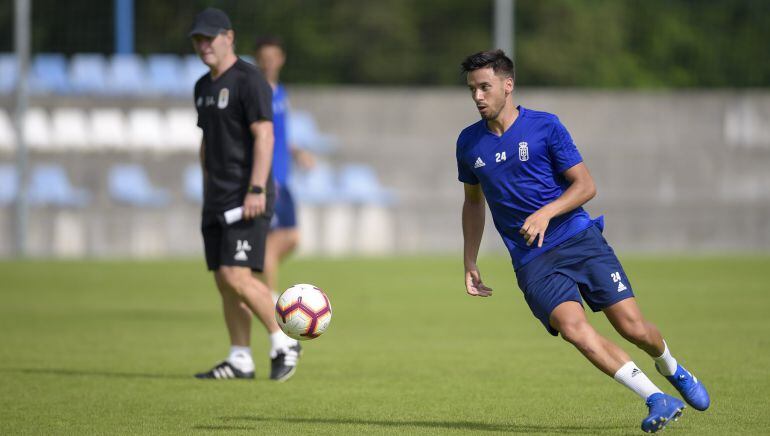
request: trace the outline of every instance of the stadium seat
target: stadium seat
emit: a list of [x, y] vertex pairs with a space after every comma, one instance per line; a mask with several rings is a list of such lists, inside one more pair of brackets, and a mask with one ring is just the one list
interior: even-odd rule
[[65, 147], [82, 149], [86, 148], [90, 145], [86, 114], [82, 109], [76, 108], [58, 108], [53, 110], [52, 115], [52, 142], [58, 147]]
[[16, 146], [15, 133], [11, 118], [8, 113], [4, 109], [0, 108], [0, 151], [9, 151], [15, 149]]
[[18, 190], [18, 181], [16, 169], [15, 167], [9, 164], [0, 164], [0, 205], [5, 206], [11, 204], [16, 198]]
[[317, 154], [327, 154], [333, 150], [334, 137], [320, 132], [312, 115], [308, 112], [291, 110], [288, 115], [287, 122], [288, 136], [292, 144], [304, 149], [311, 151]]
[[64, 168], [58, 165], [50, 164], [36, 166], [31, 173], [28, 194], [30, 204], [40, 206], [49, 205], [67, 207], [84, 207], [89, 203], [90, 199], [89, 193], [83, 189], [73, 187], [68, 177]]
[[185, 169], [183, 176], [184, 193], [186, 198], [191, 201], [197, 203], [202, 203], [203, 199], [203, 180], [200, 164], [190, 164]]
[[50, 133], [51, 128], [49, 114], [42, 108], [34, 107], [28, 109], [24, 117], [23, 128], [27, 146], [34, 149], [39, 149], [43, 150], [51, 148], [52, 144]]
[[143, 148], [160, 149], [164, 145], [163, 140], [165, 127], [162, 124], [160, 111], [156, 109], [142, 108], [137, 108], [129, 111], [128, 118], [128, 143], [131, 148]]
[[124, 147], [128, 144], [127, 137], [127, 130], [125, 117], [123, 113], [120, 109], [112, 108], [102, 108], [100, 109], [93, 109], [90, 113], [89, 134], [90, 132], [90, 142], [93, 147], [104, 148], [120, 148]]
[[15, 55], [12, 53], [0, 53], [0, 95], [6, 94], [10, 94], [15, 90], [18, 73], [16, 59]]
[[109, 191], [112, 198], [118, 202], [135, 206], [146, 207], [160, 207], [168, 205], [170, 201], [170, 196], [167, 191], [153, 186], [146, 172], [143, 167], [137, 164], [114, 165], [109, 171], [108, 180]]
[[193, 109], [174, 108], [170, 109], [166, 112], [166, 118], [164, 123], [166, 135], [164, 142], [167, 146], [181, 150], [195, 151], [199, 149], [201, 143], [202, 133], [201, 129], [197, 127], [197, 112]]
[[67, 60], [65, 56], [61, 54], [51, 53], [43, 53], [35, 56], [32, 62], [30, 73], [30, 92], [34, 94], [65, 94], [70, 91], [70, 87], [67, 66]]
[[162, 95], [176, 95], [184, 93], [191, 93], [193, 89], [182, 90], [183, 85], [179, 79], [182, 75], [183, 67], [180, 59], [177, 55], [163, 54], [158, 54], [154, 55], [150, 55], [147, 59], [149, 87], [152, 92]]
[[389, 190], [381, 186], [380, 182], [374, 169], [366, 165], [358, 164], [349, 164], [340, 169], [340, 192], [342, 197], [346, 200], [356, 204], [366, 204], [389, 205], [393, 203], [395, 199], [394, 194]]
[[106, 76], [106, 61], [103, 55], [90, 53], [88, 54], [77, 54], [73, 56], [70, 62], [70, 82], [73, 92], [81, 94], [101, 94], [105, 93], [107, 89]]
[[106, 92], [110, 94], [120, 95], [139, 96], [148, 93], [149, 89], [146, 66], [142, 57], [132, 54], [116, 54], [110, 58], [107, 70], [107, 88]]
[[340, 200], [333, 170], [329, 164], [320, 161], [315, 167], [307, 171], [294, 171], [289, 182], [292, 188], [292, 192], [299, 202], [315, 205], [334, 203]]
[[209, 68], [204, 64], [197, 55], [188, 55], [183, 58], [182, 65], [181, 88], [185, 92], [179, 95], [188, 95], [191, 100], [193, 97], [194, 85], [200, 77], [209, 72]]

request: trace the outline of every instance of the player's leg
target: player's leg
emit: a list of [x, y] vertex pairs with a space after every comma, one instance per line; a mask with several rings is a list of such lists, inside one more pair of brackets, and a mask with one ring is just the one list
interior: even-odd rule
[[[665, 343], [659, 331], [656, 326], [649, 322], [643, 317], [634, 297], [631, 297], [620, 301], [608, 307], [602, 309], [609, 321], [620, 335], [644, 351], [652, 357], [657, 357], [662, 355], [665, 349]], [[677, 361], [673, 360], [664, 363], [671, 364], [670, 368], [675, 370]]]
[[223, 311], [231, 345], [235, 346], [250, 347], [251, 320], [253, 315], [248, 306], [243, 303], [235, 291], [225, 283], [219, 274], [215, 274], [215, 279], [223, 304]]
[[284, 334], [280, 329], [275, 319], [272, 294], [265, 284], [252, 275], [251, 269], [247, 267], [231, 266], [222, 266], [218, 272], [225, 284], [233, 289], [239, 298], [257, 317], [268, 332], [271, 345], [270, 355], [271, 361], [271, 379], [279, 381], [288, 380], [294, 373], [299, 357], [300, 348], [298, 343]]
[[[614, 252], [597, 228], [592, 228], [587, 232], [583, 248], [591, 254], [581, 262], [572, 266], [569, 273], [580, 283], [581, 294], [593, 311], [602, 310], [619, 333], [625, 338], [635, 344], [660, 362], [659, 371], [663, 368], [676, 368], [674, 359], [669, 354], [660, 333], [657, 328], [642, 317], [635, 300], [631, 284], [623, 268]], [[694, 408], [701, 410], [708, 406], [708, 395], [702, 385], [683, 369], [676, 375], [678, 382], [669, 379]]]
[[634, 298], [628, 298], [603, 309], [608, 319], [620, 335], [643, 350], [654, 359], [657, 370], [666, 377], [692, 407], [698, 410], [706, 410], [710, 404], [710, 398], [704, 385], [694, 376], [677, 362], [673, 356], [657, 327], [644, 318]]
[[274, 292], [278, 292], [278, 274], [280, 263], [293, 252], [299, 242], [299, 232], [297, 227], [296, 208], [291, 191], [285, 186], [279, 186], [277, 190], [277, 196], [275, 204], [275, 212], [271, 224], [271, 229], [267, 239], [264, 266], [264, 276], [266, 285]]
[[520, 287], [531, 310], [551, 334], [555, 336], [561, 334], [562, 338], [572, 344], [598, 369], [622, 383], [644, 398], [652, 394], [660, 391], [633, 363], [627, 353], [610, 341], [602, 336], [589, 324], [584, 311], [578, 285], [572, 278], [560, 273], [554, 273], [529, 283], [519, 282]]
[[265, 256], [264, 271], [265, 282], [269, 288], [274, 291], [278, 291], [278, 273], [280, 264], [286, 257], [292, 253], [298, 244], [299, 240], [299, 232], [297, 228], [282, 228], [280, 227], [272, 230], [268, 236]]
[[620, 383], [630, 389], [644, 399], [649, 409], [649, 414], [642, 422], [641, 429], [647, 432], [655, 432], [665, 427], [668, 421], [672, 419], [676, 420], [681, 414], [684, 404], [676, 398], [666, 395], [656, 386], [649, 379], [631, 360], [627, 353], [615, 344], [602, 336], [588, 323], [581, 305], [574, 301], [567, 301], [558, 305], [552, 312], [549, 318], [551, 326], [558, 331], [564, 339], [574, 345], [589, 361], [606, 374], [611, 376]]
[[[597, 368], [609, 376], [614, 376], [622, 366], [631, 360], [628, 354], [616, 345], [600, 335], [587, 321], [583, 307], [580, 303], [573, 301], [567, 301], [560, 304], [552, 311], [549, 319], [552, 327], [559, 332], [562, 338], [574, 346]], [[654, 388], [650, 394], [655, 392]]]
[[221, 262], [221, 252], [220, 248], [223, 242], [223, 230], [216, 217], [204, 215], [202, 230], [207, 263], [209, 270], [213, 271], [216, 284], [222, 301], [224, 316], [231, 344], [229, 355], [226, 359], [207, 371], [196, 374], [196, 378], [213, 379], [246, 378], [254, 378], [254, 365], [250, 349], [251, 312], [241, 301], [233, 289], [220, 279], [218, 272]]
[[269, 333], [280, 331], [275, 318], [273, 301], [270, 291], [265, 284], [264, 284], [252, 274], [252, 270], [248, 267], [240, 266], [222, 266], [217, 272], [217, 282], [222, 284], [222, 287], [230, 290], [237, 301], [244, 303], [247, 307], [258, 319]]

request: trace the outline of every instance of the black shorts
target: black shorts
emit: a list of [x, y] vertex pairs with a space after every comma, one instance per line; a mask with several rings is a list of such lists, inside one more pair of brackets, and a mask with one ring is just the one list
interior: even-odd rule
[[204, 241], [206, 262], [209, 270], [216, 271], [222, 266], [243, 266], [259, 272], [263, 271], [266, 240], [270, 227], [271, 215], [265, 215], [249, 220], [241, 220], [230, 225], [226, 224], [220, 214], [210, 213], [203, 213], [201, 228]]

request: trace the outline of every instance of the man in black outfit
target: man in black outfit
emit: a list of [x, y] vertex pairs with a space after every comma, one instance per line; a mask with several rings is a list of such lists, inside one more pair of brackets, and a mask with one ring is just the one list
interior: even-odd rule
[[[198, 116], [197, 124], [203, 131], [200, 156], [204, 177], [204, 200], [201, 225], [208, 269], [212, 271], [223, 302], [224, 316], [231, 342], [230, 354], [225, 360], [206, 372], [196, 374], [197, 378], [215, 379], [254, 378], [254, 366], [250, 349], [251, 316], [256, 315], [270, 335], [271, 380], [284, 381], [293, 376], [300, 353], [300, 345], [281, 331], [276, 323], [271, 292], [252, 272], [262, 272], [266, 239], [269, 229], [275, 196], [271, 167], [273, 149], [272, 94], [270, 85], [255, 67], [240, 59], [234, 54], [234, 33], [228, 16], [219, 9], [209, 8], [197, 14], [189, 34], [196, 52], [210, 70], [195, 85], [194, 95]], [[242, 207], [242, 219], [225, 219], [225, 212]]]

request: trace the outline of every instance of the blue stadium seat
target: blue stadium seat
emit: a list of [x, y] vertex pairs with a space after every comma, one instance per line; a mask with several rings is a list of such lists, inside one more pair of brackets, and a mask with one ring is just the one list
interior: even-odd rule
[[185, 197], [189, 200], [198, 203], [202, 203], [203, 199], [203, 179], [200, 164], [191, 164], [186, 167], [183, 176], [183, 181]]
[[137, 55], [131, 54], [115, 54], [110, 60], [107, 71], [107, 93], [119, 95], [141, 95], [147, 93], [149, 87], [146, 67], [143, 58]]
[[292, 144], [304, 149], [311, 151], [317, 154], [327, 154], [333, 150], [334, 137], [323, 133], [318, 128], [315, 120], [310, 113], [302, 111], [293, 110], [289, 112], [287, 120], [288, 135]]
[[15, 54], [10, 53], [0, 53], [0, 95], [5, 94], [9, 94], [13, 92], [15, 88], [18, 74]]
[[101, 94], [105, 93], [107, 89], [106, 72], [107, 64], [103, 55], [99, 54], [75, 54], [70, 61], [70, 82], [73, 92], [83, 94]]
[[175, 55], [158, 54], [156, 55], [150, 55], [147, 59], [149, 85], [151, 90], [156, 93], [166, 95], [175, 95], [184, 93], [191, 94], [193, 88], [182, 90], [182, 83], [179, 79], [182, 75], [183, 69], [181, 61], [179, 57]]
[[28, 194], [30, 204], [42, 206], [47, 205], [69, 207], [83, 207], [89, 204], [90, 198], [89, 193], [84, 189], [77, 188], [73, 187], [64, 168], [58, 165], [50, 164], [43, 164], [35, 167], [31, 173]]
[[16, 169], [14, 166], [7, 164], [0, 164], [0, 205], [5, 206], [11, 204], [16, 198], [18, 191], [18, 181]]
[[65, 56], [61, 54], [51, 53], [43, 53], [35, 56], [31, 66], [30, 75], [30, 92], [37, 94], [48, 94], [52, 93], [59, 94], [67, 94], [70, 90], [69, 78], [67, 68], [67, 60]]
[[160, 207], [168, 205], [170, 201], [170, 194], [165, 190], [154, 187], [151, 183], [147, 174], [142, 166], [135, 164], [114, 165], [110, 170], [108, 177], [109, 192], [113, 199], [119, 202], [131, 205], [145, 207]]
[[374, 169], [366, 165], [358, 164], [349, 164], [340, 169], [340, 190], [341, 194], [344, 199], [353, 203], [360, 204], [390, 205], [394, 202], [395, 198], [394, 194], [386, 188], [382, 187]]
[[187, 96], [192, 96], [194, 85], [200, 77], [209, 72], [209, 68], [204, 64], [197, 55], [188, 55], [183, 58], [182, 65], [182, 72], [181, 88], [185, 90]]
[[340, 198], [336, 184], [334, 172], [330, 165], [320, 162], [315, 167], [307, 171], [294, 171], [289, 183], [292, 189], [292, 192], [299, 202], [315, 205], [327, 204], [337, 202]]

